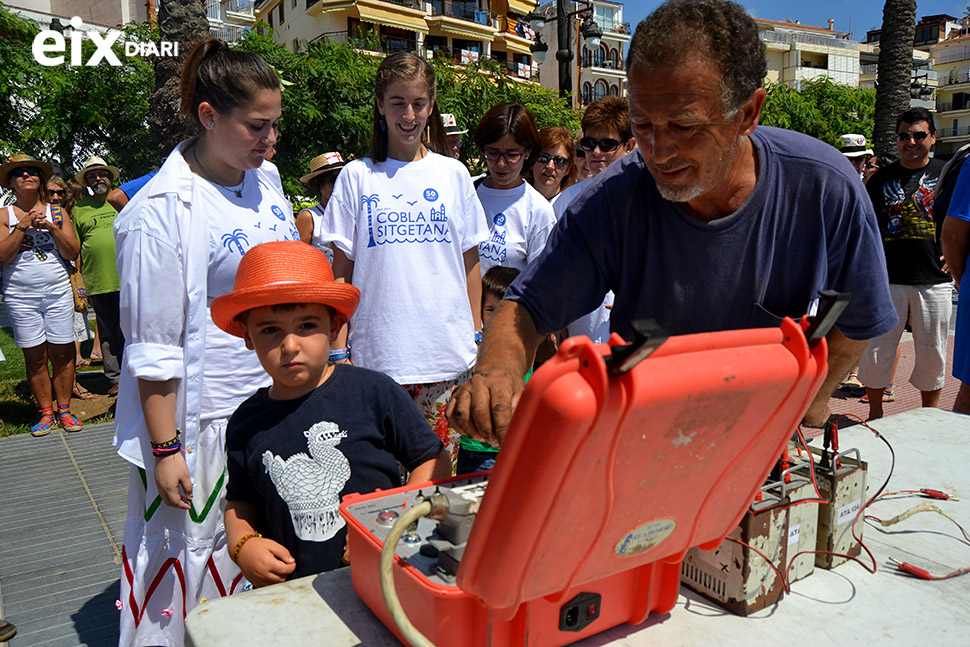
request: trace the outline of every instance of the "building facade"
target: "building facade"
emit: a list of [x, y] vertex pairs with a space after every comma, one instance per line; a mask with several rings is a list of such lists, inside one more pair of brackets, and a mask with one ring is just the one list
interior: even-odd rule
[[802, 82], [826, 76], [836, 83], [858, 88], [860, 72], [860, 57], [859, 44], [846, 39], [843, 33], [834, 29], [834, 21], [830, 20], [827, 28], [804, 25], [794, 22], [783, 22], [758, 19], [759, 36], [765, 44], [768, 67], [767, 81], [785, 84], [796, 89], [800, 88]]
[[227, 42], [232, 42], [242, 37], [246, 30], [251, 29], [256, 22], [255, 0], [206, 0], [206, 9], [210, 30], [213, 35]]
[[936, 74], [939, 83], [936, 93], [936, 117], [937, 139], [935, 150], [936, 157], [949, 158], [956, 150], [970, 141], [970, 35], [962, 35], [939, 42], [932, 47], [931, 54], [934, 61], [933, 70]]
[[534, 0], [467, 0], [265, 0], [257, 6], [256, 19], [271, 26], [274, 39], [296, 52], [319, 39], [327, 38], [339, 43], [350, 43], [361, 49], [377, 52], [416, 51], [427, 57], [446, 58], [459, 65], [487, 59], [497, 60], [511, 77], [529, 81], [535, 75], [530, 48], [535, 37], [524, 18], [535, 6]]

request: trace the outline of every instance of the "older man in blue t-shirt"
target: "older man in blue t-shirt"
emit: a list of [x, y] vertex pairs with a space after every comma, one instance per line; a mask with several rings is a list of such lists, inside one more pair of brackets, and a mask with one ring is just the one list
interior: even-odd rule
[[636, 28], [628, 59], [630, 118], [639, 149], [600, 174], [586, 192], [572, 204], [549, 238], [545, 252], [513, 283], [486, 336], [473, 377], [454, 395], [447, 414], [458, 430], [474, 438], [500, 444], [523, 386], [521, 378], [541, 336], [595, 307], [609, 288], [616, 293], [610, 329], [629, 339], [633, 320], [654, 318], [668, 333], [679, 334], [776, 325], [782, 317], [813, 313], [821, 289], [852, 293], [850, 304], [828, 336], [829, 374], [805, 416], [806, 423], [821, 426], [829, 419], [828, 398], [861, 354], [867, 340], [891, 329], [898, 320], [890, 299], [882, 247], [871, 203], [849, 162], [834, 148], [797, 133], [757, 125], [764, 99], [765, 53], [754, 22], [738, 4], [716, 0], [675, 0], [665, 3]]

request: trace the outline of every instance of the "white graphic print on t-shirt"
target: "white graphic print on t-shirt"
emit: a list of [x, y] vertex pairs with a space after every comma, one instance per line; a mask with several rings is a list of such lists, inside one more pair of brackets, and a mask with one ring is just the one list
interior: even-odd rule
[[366, 220], [368, 232], [368, 248], [386, 244], [415, 243], [452, 243], [451, 233], [444, 203], [439, 201], [439, 193], [433, 188], [427, 188], [421, 193], [425, 204], [419, 200], [405, 200], [405, 194], [390, 195], [390, 199], [376, 194], [360, 196], [360, 209], [366, 212]]
[[300, 452], [284, 460], [267, 449], [263, 455], [263, 463], [280, 496], [288, 506], [295, 533], [301, 540], [323, 542], [332, 538], [347, 524], [338, 512], [341, 492], [351, 477], [350, 463], [337, 446], [348, 434], [332, 422], [320, 421], [305, 432], [310, 455]]

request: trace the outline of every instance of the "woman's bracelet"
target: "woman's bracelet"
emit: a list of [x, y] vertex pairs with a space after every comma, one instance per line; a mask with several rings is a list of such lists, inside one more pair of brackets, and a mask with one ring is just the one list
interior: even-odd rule
[[14, 226], [14, 230], [15, 229], [26, 233], [27, 227], [22, 226], [19, 222]]
[[181, 451], [182, 447], [180, 442], [176, 442], [175, 444], [165, 448], [152, 448], [153, 457], [158, 458], [166, 456], [177, 453]]
[[244, 544], [249, 540], [254, 537], [261, 538], [262, 536], [259, 532], [254, 532], [245, 535], [238, 541], [233, 551], [232, 556], [232, 561], [236, 562], [240, 551]]
[[174, 438], [164, 442], [160, 443], [151, 442], [151, 446], [153, 450], [157, 449], [164, 450], [169, 448], [175, 445], [180, 444], [180, 437], [181, 431], [177, 428]]
[[337, 349], [330, 350], [329, 355], [329, 361], [334, 362], [349, 359], [350, 357], [350, 352], [349, 348], [343, 348]]

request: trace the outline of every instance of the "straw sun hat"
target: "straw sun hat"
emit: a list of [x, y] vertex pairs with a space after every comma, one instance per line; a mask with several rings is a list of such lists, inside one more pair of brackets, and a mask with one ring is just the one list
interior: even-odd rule
[[84, 163], [81, 169], [75, 176], [75, 181], [83, 186], [86, 184], [86, 178], [87, 173], [97, 170], [107, 170], [111, 175], [113, 184], [119, 179], [120, 173], [117, 167], [108, 165], [103, 158], [96, 156], [91, 156]]
[[320, 250], [300, 241], [280, 241], [260, 244], [245, 253], [238, 267], [232, 292], [215, 298], [211, 305], [211, 315], [214, 322], [221, 330], [238, 337], [244, 337], [245, 329], [236, 319], [241, 313], [259, 307], [293, 303], [315, 303], [329, 306], [349, 318], [353, 315], [360, 298], [360, 290], [349, 284], [335, 282], [330, 264]]
[[52, 176], [52, 168], [48, 163], [37, 160], [26, 154], [18, 154], [10, 157], [9, 161], [0, 166], [0, 182], [6, 183], [9, 173], [18, 168], [26, 168], [33, 167], [39, 169], [42, 181], [45, 182]]
[[339, 152], [327, 152], [313, 158], [310, 162], [310, 172], [300, 178], [301, 183], [308, 184], [314, 178], [325, 173], [343, 168], [346, 164]]

